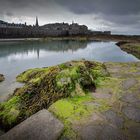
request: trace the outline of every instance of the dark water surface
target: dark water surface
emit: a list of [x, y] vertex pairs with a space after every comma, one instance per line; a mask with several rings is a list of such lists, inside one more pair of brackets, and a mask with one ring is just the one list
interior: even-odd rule
[[0, 101], [4, 99], [8, 94], [13, 92], [13, 91], [16, 87], [21, 86], [20, 84], [15, 82], [15, 77], [20, 73], [30, 68], [43, 67], [50, 66], [76, 59], [83, 59], [99, 61], [104, 62], [112, 61], [113, 62], [125, 62], [138, 61], [138, 59], [132, 55], [128, 54], [115, 45], [115, 42], [96, 42], [74, 41], [58, 41], [40, 42], [36, 41], [32, 42], [27, 42], [23, 41], [17, 42], [12, 41], [14, 42], [0, 42], [0, 73], [5, 75], [6, 80], [4, 82], [0, 83]]

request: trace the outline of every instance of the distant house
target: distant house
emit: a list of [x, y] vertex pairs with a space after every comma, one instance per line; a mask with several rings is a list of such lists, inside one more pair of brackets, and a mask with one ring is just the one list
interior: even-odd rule
[[84, 25], [80, 25], [76, 23], [74, 23], [70, 24], [66, 23], [62, 22], [64, 23], [59, 23], [47, 24], [40, 27], [42, 30], [45, 30], [47, 35], [57, 36], [58, 35], [71, 35], [69, 36], [74, 35], [84, 35], [88, 33], [88, 27]]
[[22, 28], [26, 26], [26, 22], [25, 24], [20, 24], [10, 23], [0, 20], [0, 28]]

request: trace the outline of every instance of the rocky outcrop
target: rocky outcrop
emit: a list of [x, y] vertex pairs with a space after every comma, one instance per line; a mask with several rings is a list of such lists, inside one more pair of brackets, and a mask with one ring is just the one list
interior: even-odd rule
[[62, 123], [53, 116], [52, 115], [51, 113], [44, 109], [33, 115], [29, 118], [18, 125], [0, 137], [1, 140], [48, 140], [56, 140], [60, 136], [62, 131], [63, 131], [63, 127], [64, 127]]
[[41, 68], [31, 69], [20, 74], [17, 78], [18, 82], [23, 82], [26, 84], [21, 88], [17, 89], [11, 97], [5, 102], [1, 104], [0, 105], [0, 122], [2, 127], [6, 130], [7, 130], [19, 123], [40, 110], [44, 108], [47, 108], [52, 104], [58, 100], [64, 98], [76, 96], [82, 96], [86, 94], [87, 87], [88, 88], [92, 86], [94, 89], [98, 84], [101, 78], [105, 77], [106, 74], [104, 66], [102, 63], [95, 62], [82, 60], [80, 61], [73, 61], [47, 68]]
[[0, 74], [0, 82], [4, 81], [5, 79], [3, 74]]

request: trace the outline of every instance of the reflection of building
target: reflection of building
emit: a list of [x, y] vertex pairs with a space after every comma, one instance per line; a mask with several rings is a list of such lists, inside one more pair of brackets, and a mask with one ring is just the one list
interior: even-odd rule
[[39, 53], [40, 55], [40, 50], [41, 49], [37, 48], [37, 56], [38, 60], [40, 56]]
[[30, 52], [34, 52], [39, 59], [40, 55], [40, 50], [54, 52], [65, 52], [69, 51], [69, 50], [74, 52], [78, 50], [79, 49], [83, 49], [87, 47], [88, 42], [86, 41], [55, 41], [39, 42], [34, 42], [36, 41], [32, 42], [29, 41], [25, 42], [27, 41], [23, 42], [16, 42], [12, 44], [10, 43], [0, 43], [0, 57], [7, 56], [20, 53], [21, 54], [26, 54], [24, 53], [28, 54]]

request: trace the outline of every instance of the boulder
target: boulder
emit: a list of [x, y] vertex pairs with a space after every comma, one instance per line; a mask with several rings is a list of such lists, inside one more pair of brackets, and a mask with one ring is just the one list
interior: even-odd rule
[[0, 140], [56, 140], [60, 136], [62, 131], [63, 131], [63, 127], [64, 127], [62, 123], [58, 120], [48, 111], [44, 109], [43, 109], [30, 117], [21, 123], [10, 130], [6, 133], [0, 137]]

